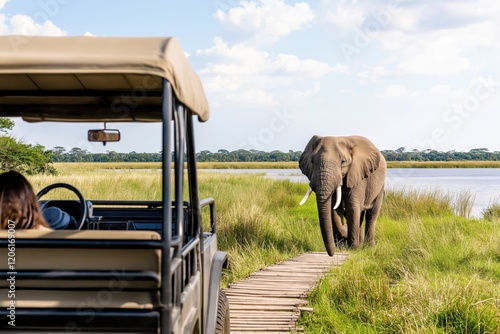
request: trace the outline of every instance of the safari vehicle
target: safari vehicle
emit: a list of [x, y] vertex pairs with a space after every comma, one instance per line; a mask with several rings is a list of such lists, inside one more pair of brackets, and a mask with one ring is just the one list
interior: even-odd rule
[[[140, 132], [144, 124], [154, 124], [159, 133], [163, 167], [158, 186], [161, 191], [161, 200], [90, 199], [72, 184], [58, 182], [47, 186], [38, 193], [42, 210], [49, 210], [54, 230], [16, 230], [12, 228], [0, 231], [0, 333], [229, 333], [229, 317], [227, 301], [219, 287], [222, 269], [227, 264], [227, 254], [217, 249], [215, 205], [212, 198], [199, 199], [196, 164], [193, 117], [204, 123], [209, 117], [209, 107], [199, 78], [192, 69], [178, 41], [174, 38], [46, 37], [2, 36], [0, 40], [0, 117], [12, 117], [16, 123], [53, 126], [47, 131], [64, 145], [66, 135], [73, 134], [94, 145], [144, 136], [154, 138], [148, 130]], [[77, 199], [42, 198], [55, 187], [75, 192]], [[71, 130], [74, 124], [86, 127], [89, 131]], [[100, 126], [94, 130], [90, 122], [95, 122]], [[119, 128], [130, 130], [128, 135]], [[109, 129], [110, 123], [118, 129]]]

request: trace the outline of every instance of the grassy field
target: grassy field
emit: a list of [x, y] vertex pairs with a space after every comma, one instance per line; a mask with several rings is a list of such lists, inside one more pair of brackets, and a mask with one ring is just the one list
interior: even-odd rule
[[[153, 162], [106, 162], [102, 163], [96, 162], [90, 163], [55, 163], [54, 165], [57, 170], [67, 171], [76, 171], [114, 169], [157, 169], [161, 168], [161, 163]], [[392, 161], [387, 163], [389, 168], [500, 168], [500, 161], [469, 161], [429, 162], [405, 161], [400, 162]], [[298, 169], [298, 162], [202, 162], [198, 164], [198, 168], [203, 169]]]
[[[422, 161], [390, 161], [387, 163], [389, 168], [500, 168], [500, 161]], [[298, 162], [204, 162], [198, 164], [199, 168], [214, 169], [294, 169], [298, 168]]]
[[[348, 260], [343, 266], [333, 269], [312, 294], [310, 300], [314, 313], [305, 313], [300, 321], [308, 333], [500, 333], [500, 203], [494, 203], [485, 213], [486, 219], [470, 220], [456, 215], [457, 207], [468, 205], [438, 192], [412, 192], [398, 190], [387, 193], [377, 228], [375, 246], [355, 251], [341, 250], [350, 254]], [[236, 175], [200, 172], [200, 197], [215, 197], [218, 222], [219, 247], [229, 253], [230, 267], [224, 274], [223, 285], [236, 281], [263, 267], [307, 251], [324, 251], [318, 224], [314, 194], [304, 206], [297, 206], [307, 188], [306, 184], [271, 180], [255, 175]], [[57, 167], [61, 173], [57, 176], [37, 176], [29, 178], [37, 190], [53, 182], [68, 182], [80, 189], [87, 198], [117, 198], [130, 199], [161, 199], [159, 187], [160, 175], [155, 169], [140, 167], [135, 171], [109, 170], [100, 165], [71, 164]]]

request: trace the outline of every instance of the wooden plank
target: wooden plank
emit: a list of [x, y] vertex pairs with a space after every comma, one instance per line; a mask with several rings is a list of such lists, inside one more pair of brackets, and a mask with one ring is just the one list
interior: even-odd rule
[[303, 332], [303, 328], [298, 328], [296, 324], [301, 312], [310, 312], [314, 309], [304, 306], [308, 303], [304, 298], [322, 276], [334, 266], [339, 266], [347, 257], [337, 253], [334, 257], [329, 257], [324, 253], [307, 253], [297, 257], [263, 269], [236, 283], [232, 284], [225, 290], [228, 300], [230, 312], [231, 334], [260, 334], [271, 333], [275, 334]]
[[273, 285], [263, 286], [265, 287], [259, 286], [244, 285], [242, 286], [232, 286], [230, 291], [239, 291], [243, 290], [256, 291], [307, 291], [313, 286], [307, 285], [303, 287], [297, 286], [287, 288], [282, 285], [278, 285], [272, 286]]
[[274, 285], [272, 286], [279, 285], [299, 285], [314, 286], [317, 284], [317, 280], [308, 279], [300, 281], [294, 280], [290, 280], [289, 282], [285, 281], [275, 281], [263, 280], [258, 278], [251, 281], [246, 281], [236, 284], [231, 285], [231, 287], [234, 286], [242, 285], [247, 284], [252, 284], [257, 286], [262, 285]]
[[248, 312], [241, 310], [235, 310], [234, 312], [230, 312], [230, 316], [232, 317], [239, 318], [243, 317], [250, 318], [268, 318], [275, 317], [277, 318], [288, 317], [292, 318], [299, 317], [300, 313], [298, 310], [292, 312], [270, 311], [260, 311]]
[[[281, 326], [286, 325], [293, 325], [295, 324], [294, 319], [288, 318], [290, 319], [266, 319], [257, 322], [261, 325], [269, 326], [272, 325], [274, 326], [277, 325]], [[237, 325], [251, 325], [256, 323], [255, 319], [231, 319], [232, 323], [236, 324]]]
[[291, 312], [275, 311], [270, 310], [266, 311], [261, 311], [257, 310], [252, 312], [247, 312], [243, 310], [234, 310], [234, 312], [230, 313], [230, 316], [236, 318], [295, 318], [300, 316], [300, 310], [295, 310]]
[[289, 313], [288, 315], [291, 315], [288, 317], [283, 317], [285, 316], [279, 317], [274, 317], [270, 318], [264, 317], [258, 318], [254, 316], [245, 317], [241, 316], [235, 317], [231, 317], [231, 321], [237, 322], [248, 321], [252, 322], [277, 321], [295, 321], [299, 318], [298, 314], [298, 312], [296, 316]]
[[243, 305], [239, 304], [241, 305], [231, 305], [230, 311], [233, 310], [260, 310], [258, 311], [267, 310], [277, 310], [281, 311], [298, 310], [298, 307], [294, 306], [282, 305]]
[[278, 288], [283, 288], [288, 286], [292, 287], [296, 287], [308, 289], [311, 287], [316, 285], [316, 283], [307, 281], [305, 282], [290, 282], [289, 284], [285, 282], [264, 282], [257, 280], [252, 282], [248, 281], [242, 282], [244, 283], [233, 284], [229, 287], [232, 289], [233, 288], [244, 287], [252, 287], [257, 288], [261, 287]]
[[284, 316], [264, 317], [257, 317], [252, 314], [247, 315], [249, 316], [244, 316], [244, 314], [242, 313], [229, 317], [231, 318], [231, 322], [239, 322], [244, 321], [262, 323], [260, 322], [273, 321], [290, 321], [294, 322], [298, 319], [300, 314], [299, 312], [295, 313], [289, 312], [282, 312]]
[[251, 281], [260, 282], [315, 282], [317, 277], [316, 275], [310, 275], [310, 279], [306, 276], [295, 277], [291, 277], [283, 275], [260, 275], [254, 274], [249, 278], [242, 280], [241, 281], [237, 283], [232, 283], [234, 284], [238, 284], [242, 282], [253, 282]]
[[[295, 319], [289, 318], [287, 319], [265, 319], [261, 321], [258, 321], [258, 324], [269, 326], [270, 325], [294, 325], [295, 323]], [[240, 318], [238, 319], [231, 319], [232, 323], [239, 325], [247, 324], [251, 325], [256, 323], [255, 319], [244, 319]]]
[[286, 326], [261, 326], [255, 325], [257, 326], [236, 326], [235, 330], [244, 331], [251, 331], [253, 334], [253, 331], [267, 332], [286, 331], [290, 334], [293, 329], [295, 333], [295, 327], [294, 325]]
[[242, 301], [229, 300], [229, 302], [233, 305], [244, 305], [249, 306], [256, 305], [269, 304], [276, 305], [291, 306], [295, 306], [297, 307], [301, 306], [305, 306], [307, 305], [307, 301], [295, 302], [281, 301], [283, 302], [262, 303], [257, 302], [253, 301], [248, 301], [240, 300]]
[[[267, 331], [231, 331], [231, 334], [268, 334], [271, 332]], [[292, 332], [288, 331], [283, 332], [279, 331], [274, 331], [271, 333], [276, 334], [289, 334]]]
[[282, 277], [290, 278], [291, 279], [306, 278], [316, 279], [318, 275], [313, 273], [305, 273], [299, 272], [294, 274], [293, 276], [294, 278], [290, 277], [290, 273], [286, 272], [277, 272], [263, 271], [259, 271], [259, 272], [252, 274], [251, 280], [252, 277], [258, 276], [263, 277], [265, 276]]
[[269, 302], [264, 302], [265, 298], [262, 298], [263, 302], [256, 301], [252, 300], [246, 300], [242, 298], [238, 300], [234, 299], [230, 299], [228, 298], [229, 303], [236, 305], [259, 305], [266, 304], [283, 305], [302, 306], [307, 305], [307, 301], [303, 300], [297, 302], [293, 301], [296, 299], [294, 299], [291, 301], [287, 301], [288, 298], [283, 298], [283, 301]]
[[283, 292], [277, 293], [272, 291], [260, 292], [245, 291], [242, 291], [238, 292], [232, 292], [229, 294], [240, 295], [244, 295], [246, 294], [251, 295], [255, 295], [253, 296], [259, 295], [267, 297], [283, 297], [281, 296], [300, 298], [304, 297], [308, 294], [305, 292]]
[[238, 325], [231, 329], [231, 334], [238, 333], [274, 333], [272, 334], [281, 333], [292, 333], [303, 332], [303, 328], [299, 328], [294, 325], [282, 326], [254, 326]]

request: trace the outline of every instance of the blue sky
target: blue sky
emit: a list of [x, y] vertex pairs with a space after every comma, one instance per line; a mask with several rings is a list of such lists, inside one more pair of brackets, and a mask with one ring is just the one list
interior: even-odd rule
[[[197, 124], [197, 151], [226, 149], [232, 151], [240, 148], [273, 151], [303, 150], [312, 135], [362, 135], [368, 137], [381, 149], [427, 149], [467, 151], [473, 148], [486, 148], [500, 152], [500, 2], [488, 0], [421, 0], [367, 1], [345, 0], [300, 1], [280, 0], [150, 1], [42, 0], [36, 1], [0, 0], [0, 34], [128, 36], [177, 36], [203, 83], [211, 106], [211, 118], [207, 123]], [[92, 151], [151, 152], [153, 138], [133, 136], [134, 127], [123, 125], [123, 141], [104, 148], [86, 142], [83, 135], [86, 131], [67, 128], [41, 132], [18, 122], [12, 134], [29, 142], [38, 142], [48, 148], [60, 145], [70, 149], [76, 146]], [[79, 138], [61, 140], [67, 133], [81, 133]]]

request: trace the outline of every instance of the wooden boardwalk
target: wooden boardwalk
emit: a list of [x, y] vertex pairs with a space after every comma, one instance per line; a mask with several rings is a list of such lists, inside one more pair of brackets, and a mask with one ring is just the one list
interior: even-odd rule
[[344, 262], [347, 256], [346, 254], [336, 254], [331, 258], [325, 253], [306, 253], [299, 256], [263, 269], [253, 274], [249, 277], [237, 283], [232, 284], [229, 288], [225, 290], [229, 304], [231, 328], [231, 334], [266, 333], [293, 333], [302, 332], [303, 328], [297, 328], [297, 322], [301, 311], [313, 311], [308, 307], [306, 298], [309, 292], [316, 284], [321, 276], [333, 266], [337, 266]]

